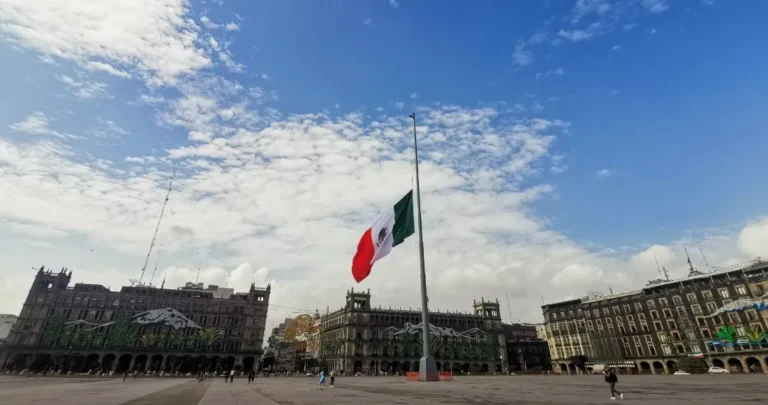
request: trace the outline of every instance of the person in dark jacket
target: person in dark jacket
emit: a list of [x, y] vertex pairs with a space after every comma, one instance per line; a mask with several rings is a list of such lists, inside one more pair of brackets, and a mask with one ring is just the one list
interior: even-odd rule
[[624, 400], [623, 393], [619, 392], [615, 389], [615, 386], [618, 381], [617, 377], [612, 368], [604, 370], [605, 380], [609, 385], [611, 393], [611, 400], [615, 400], [617, 395]]

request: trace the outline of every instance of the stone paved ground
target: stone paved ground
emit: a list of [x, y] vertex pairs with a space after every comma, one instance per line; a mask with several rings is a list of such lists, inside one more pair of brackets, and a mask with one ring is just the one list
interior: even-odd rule
[[[144, 378], [132, 380], [97, 378], [21, 377], [0, 376], [0, 405], [52, 404], [59, 405], [306, 405], [312, 404], [355, 405], [401, 404], [406, 405], [463, 404], [503, 405], [512, 404], [599, 404], [610, 403], [607, 386], [600, 376], [525, 376], [503, 377], [458, 377], [453, 382], [425, 383], [408, 382], [396, 377], [346, 377], [337, 379], [337, 387], [318, 391], [316, 379], [303, 377], [258, 379], [254, 384], [248, 385], [246, 379], [238, 379], [232, 384], [227, 384], [220, 378], [199, 383], [195, 380]], [[768, 375], [690, 376], [622, 376], [618, 386], [626, 395], [625, 401], [637, 404], [718, 404], [755, 404], [768, 402]]]

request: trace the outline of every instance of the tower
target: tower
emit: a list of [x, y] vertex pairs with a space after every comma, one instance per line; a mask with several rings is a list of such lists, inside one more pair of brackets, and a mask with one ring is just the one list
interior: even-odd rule
[[475, 315], [479, 315], [486, 319], [501, 320], [500, 313], [500, 305], [498, 299], [494, 302], [490, 301], [486, 301], [481, 296], [481, 301], [473, 300], [473, 306]]
[[350, 310], [370, 310], [370, 296], [371, 298], [370, 289], [363, 291], [355, 292], [353, 288], [347, 292], [345, 309]]
[[57, 291], [66, 290], [71, 279], [72, 272], [67, 273], [68, 268], [62, 268], [59, 272], [55, 273], [50, 270], [46, 270], [45, 266], [41, 266], [37, 273], [30, 289], [30, 295], [32, 292], [49, 291]]
[[484, 321], [484, 327], [486, 334], [487, 343], [495, 346], [497, 350], [496, 354], [493, 359], [493, 362], [500, 361], [501, 369], [506, 369], [508, 362], [507, 358], [506, 341], [503, 331], [500, 313], [500, 305], [498, 299], [495, 302], [491, 301], [485, 301], [482, 296], [480, 301], [473, 300], [473, 307], [475, 315], [481, 316]]

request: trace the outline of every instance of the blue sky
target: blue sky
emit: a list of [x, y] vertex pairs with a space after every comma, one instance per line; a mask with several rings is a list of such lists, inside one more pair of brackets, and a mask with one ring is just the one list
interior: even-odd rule
[[[143, 257], [171, 164], [182, 165], [182, 194], [176, 210], [220, 224], [234, 210], [261, 229], [209, 236], [211, 223], [168, 222], [168, 239], [191, 233], [192, 240], [171, 248], [166, 265], [175, 267], [179, 283], [196, 264], [184, 259], [191, 246], [206, 245], [209, 252], [228, 246], [216, 259], [199, 259], [211, 270], [210, 282], [285, 281], [290, 289], [309, 288], [316, 278], [327, 279], [331, 268], [346, 266], [348, 251], [276, 230], [339, 227], [338, 244], [354, 248], [358, 231], [388, 195], [397, 195], [408, 180], [408, 139], [397, 137], [409, 128], [404, 119], [411, 110], [419, 113], [427, 168], [425, 210], [433, 197], [434, 233], [443, 232], [469, 200], [494, 215], [455, 222], [483, 243], [461, 242], [462, 260], [433, 263], [444, 270], [433, 276], [441, 289], [490, 273], [501, 283], [518, 278], [520, 272], [554, 249], [564, 252], [562, 258], [526, 275], [531, 283], [551, 283], [553, 299], [579, 293], [554, 279], [612, 275], [606, 283], [636, 285], [637, 260], [655, 253], [684, 271], [681, 245], [703, 245], [723, 264], [755, 256], [768, 230], [760, 152], [768, 146], [764, 116], [768, 102], [768, 83], [763, 79], [768, 51], [764, 19], [768, 6], [762, 2], [630, 0], [467, 2], [368, 1], [262, 2], [161, 0], [169, 7], [137, 7], [125, 1], [113, 0], [110, 9], [122, 10], [123, 20], [85, 1], [59, 6], [48, 15], [28, 3], [0, 0], [0, 60], [12, 62], [0, 65], [0, 123], [7, 156], [37, 156], [65, 166], [74, 177], [87, 171], [77, 197], [70, 196], [54, 167], [43, 170], [17, 160], [14, 179], [5, 181], [12, 198], [66, 197], [74, 205], [61, 208], [60, 216], [80, 216], [75, 198], [88, 198], [113, 221], [105, 195], [84, 189], [133, 191], [138, 205], [122, 207], [120, 223], [87, 226], [39, 216], [29, 208], [0, 205], [0, 217], [9, 227], [0, 237], [20, 244], [13, 261], [22, 267], [40, 246], [53, 263], [65, 253], [55, 247], [63, 234], [84, 245], [102, 241], [105, 257], [79, 263], [85, 275], [107, 266], [114, 272], [114, 285], [138, 267], [109, 264], [108, 256]], [[280, 184], [291, 190], [309, 190], [307, 173], [287, 174], [292, 168], [323, 167], [311, 184], [354, 185], [365, 162], [379, 175], [398, 180], [347, 201], [352, 216], [297, 204], [294, 219], [264, 201], [269, 194], [290, 200], [302, 198], [270, 183], [244, 184], [243, 178], [259, 179], [266, 169], [281, 172]], [[301, 260], [287, 265], [236, 243], [246, 240], [261, 244], [272, 231], [271, 239], [328, 252], [328, 264], [314, 267]], [[308, 301], [330, 301], [347, 285], [329, 282]], [[380, 280], [383, 302], [402, 300], [395, 286]], [[334, 148], [312, 137], [315, 131], [331, 131]], [[298, 157], [288, 153], [308, 145], [320, 152]], [[329, 189], [318, 186], [307, 193], [320, 202]], [[323, 166], [353, 158], [357, 168]], [[538, 310], [521, 296], [519, 304], [532, 314]], [[295, 114], [304, 114], [305, 127], [294, 127]], [[129, 229], [119, 235], [109, 232], [118, 225]], [[490, 288], [480, 283], [468, 295]]]

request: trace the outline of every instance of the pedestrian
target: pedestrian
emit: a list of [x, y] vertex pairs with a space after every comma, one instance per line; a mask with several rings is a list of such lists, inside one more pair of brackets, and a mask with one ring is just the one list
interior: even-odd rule
[[233, 383], [235, 372], [234, 367], [230, 372], [230, 383]]
[[126, 379], [128, 375], [128, 371], [126, 371], [124, 372], [123, 381], [126, 381]]
[[133, 373], [133, 379], [136, 380], [136, 379], [138, 372], [134, 370]]
[[323, 370], [321, 370], [319, 380], [319, 385], [318, 389], [319, 389], [323, 390], [325, 386], [325, 374]]
[[605, 380], [609, 385], [611, 393], [611, 400], [616, 400], [616, 393], [623, 400], [624, 398], [623, 393], [619, 392], [615, 389], [615, 386], [618, 381], [618, 379], [612, 368], [604, 370]]
[[335, 372], [332, 370], [331, 369], [330, 376], [330, 387], [332, 388], [334, 387], [335, 379]]
[[248, 378], [249, 381], [247, 382], [250, 384], [254, 382], [255, 378], [255, 372], [252, 368], [249, 373]]

